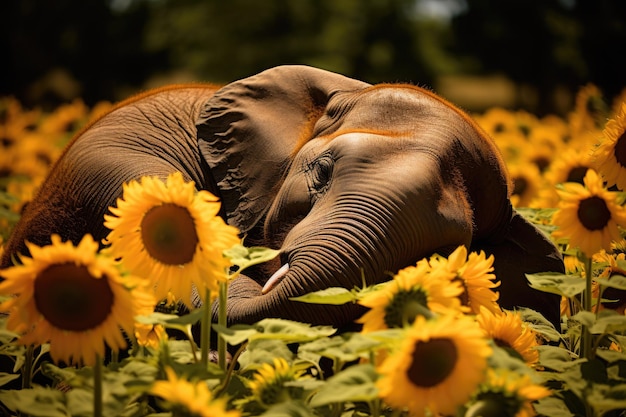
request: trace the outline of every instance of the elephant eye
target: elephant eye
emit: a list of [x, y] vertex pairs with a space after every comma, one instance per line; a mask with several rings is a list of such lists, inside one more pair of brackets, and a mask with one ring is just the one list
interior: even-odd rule
[[309, 180], [309, 191], [313, 198], [325, 192], [330, 182], [332, 175], [334, 160], [330, 154], [323, 154], [310, 163], [307, 168]]

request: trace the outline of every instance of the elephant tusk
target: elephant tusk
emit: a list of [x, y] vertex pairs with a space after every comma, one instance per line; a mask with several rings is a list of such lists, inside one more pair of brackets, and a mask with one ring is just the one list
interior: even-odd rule
[[290, 264], [286, 263], [274, 273], [267, 281], [262, 289], [262, 294], [265, 294], [271, 290], [282, 280], [289, 270], [289, 265]]

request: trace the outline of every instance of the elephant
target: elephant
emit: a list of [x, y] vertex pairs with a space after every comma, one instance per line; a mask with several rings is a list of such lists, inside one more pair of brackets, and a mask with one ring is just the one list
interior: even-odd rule
[[77, 134], [64, 150], [31, 203], [26, 206], [5, 247], [0, 267], [8, 267], [17, 253], [28, 253], [24, 241], [48, 245], [52, 232], [76, 243], [88, 232], [99, 242], [108, 232], [102, 218], [121, 195], [123, 183], [148, 175], [164, 177], [175, 171], [220, 198], [222, 218], [240, 230], [246, 246], [263, 246], [280, 250], [278, 258], [249, 269], [229, 283], [227, 307], [228, 324], [251, 324], [264, 318], [283, 318], [318, 325], [347, 326], [363, 314], [366, 308], [354, 302], [338, 306], [302, 303], [291, 298], [331, 287], [355, 288], [387, 281], [397, 271], [435, 253], [448, 256], [459, 245], [494, 256], [494, 271], [501, 283], [499, 303], [504, 308], [529, 307], [541, 313], [555, 325], [559, 324], [559, 296], [531, 289], [525, 274], [545, 271], [564, 272], [562, 256], [551, 240], [513, 208], [510, 200], [511, 184], [504, 161], [496, 145], [468, 114], [429, 89], [402, 83], [371, 84], [321, 69], [303, 65], [284, 65], [220, 86], [199, 83], [158, 88], [127, 99]]

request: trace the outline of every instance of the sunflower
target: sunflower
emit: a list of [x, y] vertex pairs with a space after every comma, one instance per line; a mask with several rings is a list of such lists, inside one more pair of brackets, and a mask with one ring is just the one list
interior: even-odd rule
[[520, 132], [504, 132], [494, 136], [494, 141], [501, 153], [507, 165], [517, 163], [524, 154], [524, 150], [528, 145], [528, 141]]
[[574, 182], [582, 184], [584, 177], [589, 169], [592, 168], [591, 157], [587, 149], [583, 150], [567, 148], [568, 150], [559, 154], [553, 161], [549, 168], [545, 173], [545, 178], [550, 184], [555, 185], [567, 182]]
[[608, 115], [609, 109], [599, 88], [595, 85], [590, 83], [581, 88], [576, 95], [574, 111], [570, 115], [570, 126], [574, 134], [583, 133], [587, 131], [596, 129], [601, 125]]
[[[570, 127], [567, 121], [561, 117], [554, 114], [549, 114], [542, 117], [539, 121], [537, 127], [541, 127], [531, 133], [531, 141], [534, 143], [542, 143], [546, 139], [551, 142], [558, 148], [562, 145], [567, 142], [571, 133], [570, 131]], [[557, 136], [552, 139], [548, 139], [545, 134], [547, 132], [543, 129], [547, 129]], [[536, 141], [538, 137], [540, 140]], [[550, 133], [548, 136], [552, 136]]]
[[509, 311], [505, 310], [495, 314], [482, 306], [476, 319], [480, 326], [486, 333], [497, 345], [522, 358], [527, 364], [532, 365], [538, 363], [539, 355], [536, 349], [538, 345], [537, 338], [535, 332], [523, 321], [519, 312]]
[[164, 407], [172, 411], [174, 416], [213, 417], [238, 417], [242, 415], [238, 410], [226, 410], [226, 398], [214, 399], [213, 396], [206, 383], [201, 381], [193, 382], [178, 377], [174, 371], [170, 368], [165, 369], [167, 380], [156, 380], [150, 390], [150, 393], [163, 399], [165, 403]]
[[13, 159], [12, 164], [12, 173], [20, 175], [24, 175], [30, 178], [44, 177], [50, 169], [51, 165], [57, 160], [61, 153], [61, 149], [49, 141], [42, 134], [34, 132], [23, 135], [11, 150]]
[[[592, 287], [592, 296], [594, 288], [596, 291], [596, 298], [599, 299], [600, 297], [605, 301], [599, 301], [597, 308], [604, 309], [604, 308], [618, 311], [622, 315], [626, 309], [626, 291], [621, 289], [610, 287], [604, 288], [600, 294], [601, 288], [596, 281]], [[626, 260], [626, 254], [622, 253], [614, 254], [610, 254], [602, 251], [594, 257], [594, 262], [600, 262], [608, 264], [597, 277], [610, 280], [613, 275], [626, 276], [626, 270], [622, 269], [618, 263], [618, 261], [622, 262]]]
[[528, 139], [528, 144], [524, 149], [524, 160], [530, 162], [536, 166], [542, 174], [548, 170], [552, 162], [563, 149], [565, 141], [569, 133], [567, 125], [559, 118], [546, 116], [541, 121], [532, 131]]
[[[162, 341], [167, 341], [168, 337], [164, 326], [160, 324], [148, 324], [137, 321], [136, 320], [134, 330], [134, 336], [136, 341], [139, 346], [152, 348], [153, 349], [157, 349]], [[136, 315], [139, 316], [147, 316], [156, 311], [160, 311], [154, 302], [148, 309], [148, 303], [143, 303], [144, 308], [138, 311]], [[141, 281], [145, 286], [145, 279]], [[147, 291], [142, 294], [148, 294]]]
[[17, 143], [23, 135], [37, 128], [37, 124], [42, 115], [40, 110], [28, 110], [24, 109], [19, 101], [12, 97], [0, 98], [0, 111], [2, 114], [2, 123], [0, 123], [0, 136], [2, 139], [0, 142], [0, 147], [5, 151]]
[[427, 314], [431, 311], [437, 313], [443, 313], [450, 309], [458, 311], [461, 306], [459, 297], [462, 293], [463, 289], [459, 282], [450, 282], [447, 276], [440, 274], [431, 274], [431, 269], [427, 261], [420, 261], [414, 266], [407, 267], [399, 271], [392, 280], [380, 289], [366, 295], [358, 303], [371, 309], [356, 321], [363, 324], [363, 333], [389, 328], [402, 327], [413, 322], [417, 316]]
[[68, 363], [81, 362], [87, 365], [94, 365], [97, 356], [104, 357], [106, 343], [114, 352], [127, 347], [122, 331], [132, 335], [135, 314], [139, 312], [154, 307], [153, 298], [142, 292], [137, 285], [139, 281], [128, 276], [122, 277], [115, 261], [98, 253], [98, 245], [90, 235], [85, 235], [76, 247], [70, 242], [62, 242], [58, 235], [53, 235], [51, 245], [40, 247], [27, 242], [32, 258], [23, 256], [20, 264], [0, 271], [0, 276], [6, 279], [0, 285], [0, 294], [17, 295], [0, 305], [0, 311], [10, 312], [7, 328], [23, 334], [19, 340], [24, 345], [50, 343], [50, 353], [54, 360]]
[[551, 391], [544, 386], [533, 383], [529, 375], [517, 373], [507, 369], [488, 369], [486, 382], [481, 385], [464, 415], [468, 417], [487, 415], [495, 415], [521, 417], [531, 417], [536, 415], [531, 403], [551, 395]]
[[595, 148], [592, 160], [593, 166], [602, 176], [606, 183], [607, 188], [615, 185], [622, 191], [626, 190], [626, 102], [624, 102], [616, 116], [607, 122], [602, 133], [602, 138], [599, 146]]
[[381, 398], [389, 405], [397, 409], [407, 408], [412, 416], [425, 416], [428, 409], [432, 414], [453, 415], [459, 406], [467, 402], [472, 394], [485, 377], [488, 356], [493, 352], [477, 322], [468, 316], [447, 314], [430, 320], [419, 315], [412, 326], [406, 329], [405, 334], [396, 351], [392, 351], [377, 369], [380, 376], [376, 383]]
[[275, 357], [272, 364], [266, 363], [262, 364], [258, 370], [256, 370], [252, 380], [247, 380], [246, 384], [252, 392], [251, 398], [262, 406], [266, 408], [276, 404], [298, 398], [299, 396], [294, 387], [285, 386], [285, 383], [289, 383], [300, 379], [304, 373], [306, 369], [298, 369], [290, 366], [284, 358], [279, 357]]
[[509, 165], [509, 174], [513, 184], [513, 190], [510, 198], [511, 202], [514, 207], [529, 207], [532, 200], [537, 197], [542, 186], [543, 179], [538, 166], [533, 163], [526, 161], [517, 163]]
[[516, 131], [518, 126], [516, 115], [514, 112], [501, 107], [491, 107], [481, 115], [474, 116], [479, 125], [490, 135], [495, 136], [507, 132], [507, 133]]
[[566, 273], [571, 274], [577, 274], [584, 273], [584, 265], [578, 257], [570, 255], [563, 255], [563, 261], [565, 268]]
[[549, 168], [556, 156], [558, 151], [554, 148], [547, 144], [542, 143], [538, 144], [531, 143], [525, 151], [523, 156], [523, 160], [533, 164], [538, 170], [543, 181], [543, 175]]
[[104, 241], [111, 246], [104, 249], [118, 259], [134, 274], [150, 280], [159, 299], [165, 298], [170, 290], [190, 308], [193, 283], [203, 298], [206, 288], [216, 295], [219, 281], [226, 281], [226, 270], [231, 264], [222, 252], [239, 242], [237, 228], [228, 225], [218, 215], [220, 204], [215, 196], [206, 191], [195, 191], [194, 182], [185, 182], [180, 171], [169, 175], [165, 183], [155, 177], [142, 177], [140, 182], [134, 181], [123, 185], [123, 197], [117, 200], [117, 207], [110, 207], [111, 215], [105, 215], [105, 226], [112, 230]]
[[153, 349], [157, 349], [160, 344], [162, 340], [167, 340], [168, 338], [165, 328], [161, 325], [157, 324], [157, 325], [146, 324], [140, 323], [136, 323], [135, 328], [134, 335], [139, 346], [148, 347]]
[[431, 257], [430, 262], [433, 271], [441, 271], [448, 275], [449, 279], [461, 283], [464, 290], [460, 297], [462, 312], [477, 314], [481, 305], [493, 312], [499, 312], [500, 308], [497, 302], [499, 297], [499, 293], [492, 290], [500, 285], [500, 281], [495, 281], [496, 277], [492, 272], [494, 259], [493, 254], [487, 258], [483, 250], [479, 253], [473, 252], [468, 255], [465, 246], [461, 245], [451, 254], [446, 258], [438, 256]]
[[89, 113], [89, 109], [81, 99], [75, 99], [73, 102], [64, 104], [58, 107], [50, 114], [42, 120], [38, 130], [43, 134], [50, 137], [58, 136], [60, 139], [67, 136], [81, 127], [86, 121]]
[[603, 185], [602, 181], [594, 170], [589, 170], [585, 176], [583, 185], [575, 183], [565, 183], [562, 189], [557, 191], [561, 200], [558, 207], [552, 218], [552, 223], [559, 228], [551, 233], [555, 238], [568, 238], [570, 246], [577, 247], [590, 259], [595, 253], [602, 249], [610, 249], [612, 241], [617, 241], [621, 239], [619, 228], [626, 226], [626, 209], [616, 203], [617, 193], [608, 191]]

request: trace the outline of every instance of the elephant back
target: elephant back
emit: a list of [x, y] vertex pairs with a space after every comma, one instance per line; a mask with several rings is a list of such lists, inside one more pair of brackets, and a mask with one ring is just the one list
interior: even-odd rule
[[72, 139], [54, 165], [32, 201], [26, 205], [19, 220], [5, 246], [0, 263], [0, 267], [9, 267], [15, 254], [28, 254], [25, 240], [40, 246], [50, 244], [50, 234], [59, 234], [63, 240], [69, 240], [77, 244], [85, 234], [91, 233], [96, 241], [103, 239], [109, 231], [103, 225], [104, 215], [121, 195], [123, 183], [149, 175], [164, 178], [172, 172], [181, 171], [186, 179], [195, 182], [197, 187], [217, 193], [210, 171], [200, 156], [195, 135], [195, 123], [202, 105], [214, 92], [216, 88], [208, 85], [194, 84], [173, 86], [148, 91], [118, 103], [112, 110], [84, 128]]

